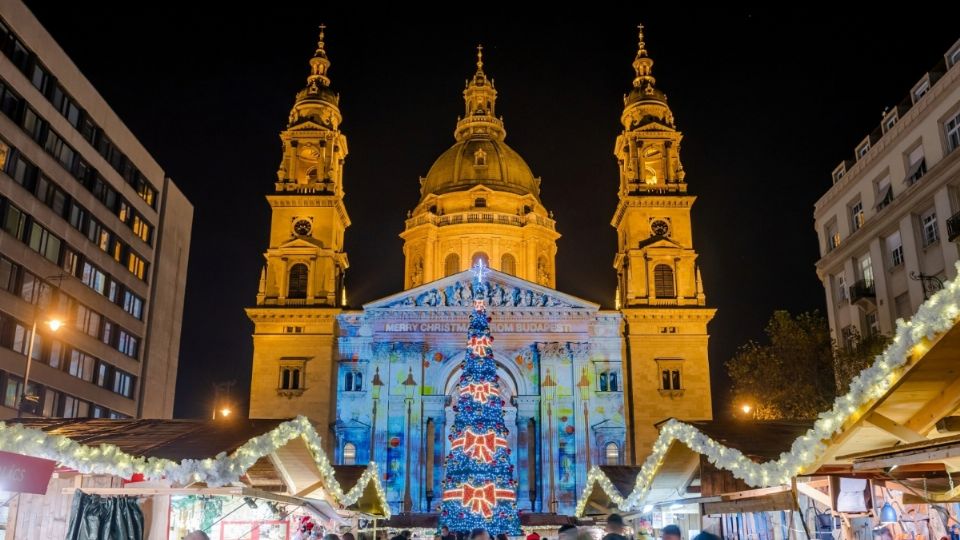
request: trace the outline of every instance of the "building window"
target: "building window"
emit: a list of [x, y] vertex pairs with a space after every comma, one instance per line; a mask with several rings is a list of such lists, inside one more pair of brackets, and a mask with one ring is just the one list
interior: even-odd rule
[[848, 301], [848, 294], [844, 276], [843, 274], [838, 274], [834, 279], [835, 284], [836, 288], [836, 296], [838, 303], [842, 303]]
[[888, 254], [889, 254], [891, 267], [897, 267], [902, 265], [904, 261], [903, 249], [902, 245], [900, 232], [896, 231], [885, 239], [886, 246]]
[[474, 154], [475, 162], [475, 166], [479, 167], [486, 166], [487, 162], [486, 161], [486, 152], [482, 148], [478, 148]]
[[939, 235], [935, 210], [930, 210], [921, 216], [922, 235], [923, 247], [927, 247], [935, 243], [939, 240]]
[[344, 391], [351, 392], [356, 392], [363, 391], [363, 375], [360, 371], [354, 370], [349, 370], [344, 375]]
[[878, 314], [875, 310], [871, 312], [866, 314], [865, 318], [867, 333], [868, 336], [872, 336], [880, 334], [880, 329], [878, 317]]
[[868, 287], [872, 286], [874, 282], [874, 274], [872, 268], [872, 261], [870, 255], [866, 254], [858, 261], [858, 265], [860, 273], [860, 278], [864, 281], [864, 285]]
[[608, 369], [599, 372], [597, 379], [598, 381], [598, 390], [601, 392], [618, 392], [622, 391], [622, 387], [619, 370], [615, 369]]
[[303, 333], [304, 331], [304, 326], [296, 325], [289, 325], [284, 327], [284, 333]]
[[898, 117], [896, 111], [885, 120], [884, 125], [884, 133], [888, 132], [898, 122]]
[[508, 253], [501, 256], [501, 271], [508, 274], [512, 275], [516, 275], [516, 261], [513, 255]]
[[654, 269], [655, 298], [675, 298], [674, 277], [673, 271], [670, 266], [663, 264], [657, 264]]
[[893, 201], [893, 191], [889, 176], [886, 176], [879, 180], [876, 185], [876, 190], [877, 210], [883, 209]]
[[854, 341], [855, 331], [851, 325], [845, 325], [841, 330], [841, 343], [843, 347], [846, 352], [852, 352], [854, 348]]
[[914, 103], [918, 102], [930, 89], [930, 83], [928, 79], [926, 79], [915, 87], [912, 94]]
[[834, 170], [832, 174], [833, 183], [835, 184], [841, 180], [845, 173], [845, 166], [842, 164]]
[[475, 266], [482, 262], [485, 267], [489, 267], [489, 258], [487, 254], [483, 252], [476, 252], [472, 257], [472, 263], [471, 261], [472, 266]]
[[356, 465], [356, 446], [351, 443], [346, 443], [343, 447], [343, 461], [342, 459], [344, 465]]
[[858, 159], [863, 157], [868, 153], [870, 148], [870, 144], [869, 140], [865, 140], [857, 149], [856, 152]]
[[858, 200], [850, 206], [851, 225], [851, 229], [854, 233], [863, 226], [865, 218], [862, 201]]
[[682, 360], [678, 359], [661, 359], [657, 361], [659, 376], [659, 390], [662, 392], [677, 392], [683, 390], [682, 379]]
[[952, 151], [960, 147], [960, 112], [957, 112], [953, 117], [946, 122], [944, 126], [946, 138], [947, 139], [948, 151]]
[[300, 390], [302, 382], [302, 371], [300, 367], [288, 365], [281, 365], [280, 382], [280, 390]]
[[922, 145], [919, 145], [912, 150], [908, 156], [908, 166], [905, 181], [908, 185], [912, 185], [922, 177], [926, 173], [927, 169]]
[[946, 55], [948, 68], [950, 68], [960, 63], [960, 44], [956, 44]]
[[478, 208], [484, 208], [487, 206], [487, 202], [485, 198], [476, 198], [474, 202], [474, 206]]
[[305, 299], [307, 294], [308, 268], [306, 264], [300, 263], [293, 265], [290, 269], [289, 276], [288, 293], [287, 297], [293, 299]]
[[906, 292], [895, 297], [895, 305], [896, 317], [905, 321], [909, 321], [912, 316], [913, 312], [910, 301], [909, 294]]
[[620, 456], [618, 444], [611, 442], [605, 445], [605, 457], [606, 465], [618, 465]]
[[460, 270], [460, 259], [458, 254], [452, 253], [446, 256], [444, 264], [444, 270], [445, 276], [449, 276], [458, 273]]
[[841, 242], [840, 234], [836, 223], [835, 222], [828, 225], [825, 230], [825, 235], [827, 239], [827, 252], [831, 251], [839, 246]]

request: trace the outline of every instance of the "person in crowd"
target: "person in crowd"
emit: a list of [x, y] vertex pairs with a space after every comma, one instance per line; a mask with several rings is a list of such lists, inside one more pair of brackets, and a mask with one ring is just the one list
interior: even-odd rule
[[509, 540], [508, 536], [504, 533], [500, 533], [496, 535], [496, 540]]
[[341, 537], [342, 540], [357, 540], [352, 532], [345, 532]]
[[535, 532], [530, 533], [532, 534], [527, 535], [526, 540], [541, 540], [541, 538], [539, 534]]
[[410, 540], [412, 537], [412, 532], [409, 530], [403, 530], [401, 533], [401, 534], [405, 539]]
[[336, 534], [332, 533], [328, 533], [323, 536], [323, 540], [340, 540], [339, 536]]
[[184, 538], [184, 540], [210, 540], [208, 535], [204, 532], [200, 530], [196, 530], [187, 534]]
[[564, 524], [559, 528], [558, 533], [558, 540], [577, 540], [579, 530], [575, 525], [569, 524]]
[[448, 526], [445, 525], [441, 527], [440, 533], [441, 531], [440, 538], [442, 540], [457, 540], [456, 535], [452, 534]]
[[666, 526], [662, 529], [661, 534], [662, 540], [682, 540], [682, 534], [680, 528], [676, 525], [671, 524]]
[[489, 534], [485, 529], [481, 528], [476, 528], [471, 531], [470, 540], [492, 540]]
[[712, 533], [705, 531], [698, 534], [693, 540], [721, 540], [718, 536]]
[[621, 515], [614, 513], [608, 516], [606, 523], [606, 529], [607, 533], [603, 538], [603, 540], [626, 540], [626, 538], [623, 534], [625, 527], [623, 519]]

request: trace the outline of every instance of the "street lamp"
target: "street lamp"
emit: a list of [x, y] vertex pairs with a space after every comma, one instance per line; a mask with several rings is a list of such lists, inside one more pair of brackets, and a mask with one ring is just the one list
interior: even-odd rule
[[583, 410], [586, 450], [586, 470], [589, 471], [591, 467], [590, 429], [589, 418], [589, 407], [588, 403], [589, 399], [590, 385], [586, 365], [582, 370], [581, 377], [577, 385], [580, 391], [580, 397], [583, 402]]
[[403, 502], [404, 512], [408, 513], [412, 511], [412, 500], [410, 490], [410, 457], [412, 449], [410, 442], [410, 434], [412, 419], [412, 406], [413, 398], [417, 384], [413, 377], [412, 366], [410, 366], [407, 379], [403, 383], [407, 407], [407, 414], [406, 435], [404, 440], [406, 459], [404, 497]]
[[547, 400], [548, 432], [549, 445], [548, 450], [550, 460], [549, 489], [549, 509], [551, 513], [556, 513], [558, 508], [558, 501], [556, 500], [555, 487], [554, 443], [553, 425], [552, 418], [552, 407], [556, 394], [556, 383], [552, 377], [548, 368], [544, 381], [541, 385]]
[[[28, 396], [27, 393], [32, 363], [32, 358], [37, 330], [39, 317], [39, 313], [35, 312], [30, 334], [27, 353], [23, 384], [17, 409], [22, 412], [27, 401], [33, 402], [39, 400], [39, 396]], [[53, 317], [43, 322], [53, 333], [59, 330], [64, 324], [63, 320]]]
[[371, 430], [368, 463], [374, 461], [374, 457], [376, 433], [377, 419], [378, 405], [381, 391], [384, 384], [379, 375], [379, 366], [376, 366], [374, 375], [371, 382], [371, 389], [373, 401], [372, 421]]

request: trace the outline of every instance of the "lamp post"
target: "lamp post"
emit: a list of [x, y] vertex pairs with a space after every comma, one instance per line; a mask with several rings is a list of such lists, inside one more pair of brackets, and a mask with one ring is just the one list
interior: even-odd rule
[[[33, 402], [39, 400], [39, 396], [28, 396], [27, 393], [32, 363], [32, 358], [38, 325], [39, 315], [39, 309], [37, 309], [34, 314], [29, 340], [24, 375], [23, 385], [17, 406], [17, 410], [23, 412], [26, 402]], [[43, 322], [51, 331], [55, 332], [63, 326], [63, 320], [56, 318], [52, 318]], [[29, 411], [35, 414], [35, 410]]]
[[590, 385], [586, 366], [583, 366], [581, 377], [577, 385], [580, 391], [580, 397], [583, 402], [583, 410], [586, 452], [586, 470], [589, 471], [591, 467], [590, 429], [589, 418], [589, 407], [588, 403], [589, 399]]
[[379, 366], [377, 366], [371, 382], [371, 387], [373, 402], [371, 429], [369, 449], [369, 454], [368, 463], [374, 462], [375, 441], [376, 437], [377, 421], [378, 406], [381, 390], [384, 384], [379, 375]]
[[549, 501], [548, 505], [550, 513], [556, 513], [558, 508], [558, 501], [556, 500], [555, 487], [554, 443], [552, 415], [552, 407], [556, 394], [556, 383], [551, 376], [548, 369], [545, 378], [541, 385], [544, 391], [547, 400], [548, 434], [549, 443], [548, 447], [549, 459]]
[[412, 419], [412, 406], [413, 398], [417, 383], [413, 378], [412, 365], [409, 370], [407, 379], [403, 383], [406, 398], [407, 410], [406, 434], [404, 442], [406, 458], [405, 479], [403, 506], [404, 512], [408, 513], [412, 511], [412, 501], [410, 489], [410, 457], [412, 449], [410, 442], [410, 435]]

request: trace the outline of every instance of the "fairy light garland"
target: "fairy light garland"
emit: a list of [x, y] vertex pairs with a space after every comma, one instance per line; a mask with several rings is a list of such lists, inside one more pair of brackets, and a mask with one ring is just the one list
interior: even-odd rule
[[210, 459], [185, 459], [179, 462], [162, 458], [133, 456], [122, 451], [115, 445], [86, 446], [62, 435], [53, 435], [15, 423], [0, 422], [0, 450], [53, 460], [64, 466], [85, 474], [109, 474], [125, 478], [138, 474], [149, 480], [166, 479], [177, 485], [186, 485], [193, 482], [204, 482], [212, 488], [237, 483], [242, 475], [261, 458], [273, 453], [297, 437], [302, 438], [310, 451], [320, 473], [326, 489], [338, 503], [345, 507], [355, 504], [372, 481], [387, 519], [391, 516], [375, 461], [370, 463], [355, 485], [346, 493], [335, 477], [333, 468], [322, 448], [320, 437], [305, 415], [280, 424], [271, 431], [251, 439], [230, 454], [222, 452]]
[[[589, 496], [594, 488], [600, 488], [621, 512], [632, 512], [642, 507], [654, 477], [672, 443], [677, 440], [694, 451], [707, 457], [708, 461], [719, 469], [730, 471], [735, 477], [754, 487], [768, 487], [785, 484], [820, 458], [828, 448], [826, 442], [843, 429], [846, 423], [871, 402], [883, 396], [901, 375], [901, 369], [913, 355], [922, 356], [929, 348], [929, 342], [952, 327], [960, 314], [960, 279], [954, 279], [923, 303], [909, 322], [900, 319], [896, 321], [896, 332], [889, 346], [880, 354], [876, 356], [873, 364], [862, 371], [853, 379], [846, 394], [836, 398], [831, 409], [819, 414], [813, 426], [808, 432], [794, 440], [789, 451], [780, 454], [779, 459], [757, 464], [736, 449], [725, 446], [712, 439], [693, 426], [674, 419], [664, 424], [650, 454], [644, 462], [638, 475], [633, 490], [625, 497], [620, 494], [600, 468], [594, 465], [588, 473], [587, 481], [577, 505], [575, 516], [582, 516]], [[960, 274], [960, 262], [956, 266]]]

